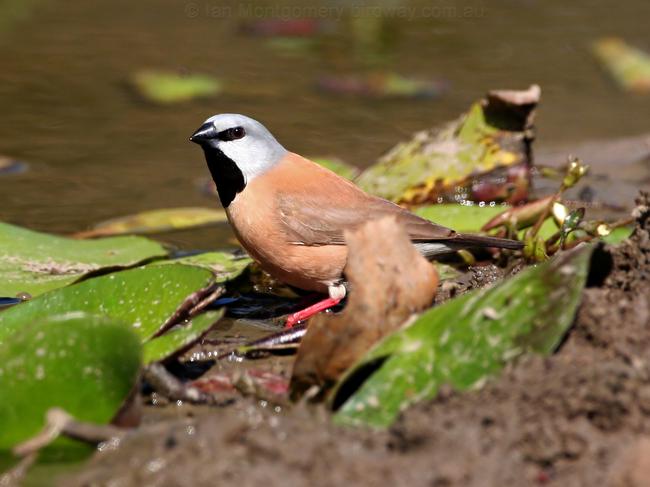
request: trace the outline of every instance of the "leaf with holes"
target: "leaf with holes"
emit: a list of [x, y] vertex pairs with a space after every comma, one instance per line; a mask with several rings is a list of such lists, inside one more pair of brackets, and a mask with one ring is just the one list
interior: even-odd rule
[[498, 373], [507, 362], [524, 353], [533, 352], [549, 355], [559, 344], [573, 320], [587, 276], [592, 247], [584, 245], [539, 266], [528, 268], [512, 278], [494, 287], [465, 294], [423, 314], [411, 325], [392, 334], [377, 345], [341, 379], [333, 396], [333, 405], [339, 409], [335, 417], [339, 423], [387, 427], [392, 423], [400, 411], [417, 401], [434, 397], [444, 383], [461, 390], [479, 386], [486, 378]]

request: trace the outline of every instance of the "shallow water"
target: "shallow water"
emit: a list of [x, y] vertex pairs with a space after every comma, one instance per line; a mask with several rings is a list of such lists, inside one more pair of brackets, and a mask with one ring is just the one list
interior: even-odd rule
[[[539, 143], [545, 145], [641, 133], [648, 130], [650, 99], [620, 93], [589, 54], [589, 42], [602, 35], [621, 35], [632, 44], [650, 51], [646, 19], [650, 16], [648, 0], [630, 0], [622, 7], [606, 1], [521, 0], [449, 2], [382, 2], [392, 12], [381, 20], [375, 10], [349, 6], [346, 14], [338, 14], [342, 2], [294, 3], [147, 0], [102, 2], [95, 0], [27, 0], [2, 4], [0, 12], [0, 152], [29, 162], [28, 173], [0, 177], [0, 219], [53, 232], [74, 232], [107, 218], [153, 208], [186, 205], [219, 205], [197, 191], [196, 179], [208, 176], [200, 150], [186, 139], [211, 113], [232, 111], [248, 114], [263, 121], [289, 149], [308, 155], [335, 155], [360, 166], [368, 165], [389, 146], [416, 130], [457, 117], [470, 103], [491, 88], [523, 88], [534, 82], [543, 86], [543, 101], [538, 115]], [[405, 75], [446, 79], [450, 90], [439, 100], [372, 100], [323, 94], [314, 87], [320, 75], [363, 71], [382, 68]], [[139, 68], [158, 68], [207, 73], [223, 79], [232, 93], [212, 99], [161, 108], [141, 101], [125, 85], [130, 75]], [[241, 32], [241, 23], [271, 15], [292, 16], [304, 14], [328, 23], [321, 47], [304, 54], [274, 49], [265, 38], [249, 36]], [[180, 237], [180, 244], [204, 246], [226, 238], [227, 230]], [[320, 5], [326, 10], [317, 12], [306, 5]], [[380, 36], [364, 35], [374, 29]]]

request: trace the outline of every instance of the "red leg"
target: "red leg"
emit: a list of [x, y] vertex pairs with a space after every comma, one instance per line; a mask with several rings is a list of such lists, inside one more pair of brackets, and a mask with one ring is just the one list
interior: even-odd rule
[[334, 299], [329, 297], [290, 315], [289, 316], [286, 321], [285, 328], [291, 328], [300, 322], [304, 321], [320, 312], [330, 308], [338, 304], [342, 299]]

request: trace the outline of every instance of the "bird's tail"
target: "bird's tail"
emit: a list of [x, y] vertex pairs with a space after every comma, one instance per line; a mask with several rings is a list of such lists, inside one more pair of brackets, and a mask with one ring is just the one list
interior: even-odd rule
[[462, 248], [468, 247], [490, 247], [517, 250], [523, 248], [524, 243], [520, 241], [502, 238], [481, 235], [469, 234], [458, 234], [450, 241]]
[[436, 258], [441, 255], [452, 253], [458, 250], [479, 247], [488, 247], [509, 249], [516, 250], [523, 248], [523, 242], [508, 239], [472, 234], [457, 234], [451, 238], [439, 240], [413, 242], [420, 253], [425, 257], [429, 259]]

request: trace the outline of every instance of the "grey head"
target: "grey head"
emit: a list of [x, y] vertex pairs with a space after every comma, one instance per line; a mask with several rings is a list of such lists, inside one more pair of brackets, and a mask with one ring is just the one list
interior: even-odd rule
[[209, 118], [195, 131], [189, 140], [201, 146], [204, 152], [209, 169], [216, 184], [222, 204], [226, 208], [237, 194], [242, 191], [247, 184], [274, 166], [286, 155], [287, 151], [260, 122], [240, 114], [218, 114]]

